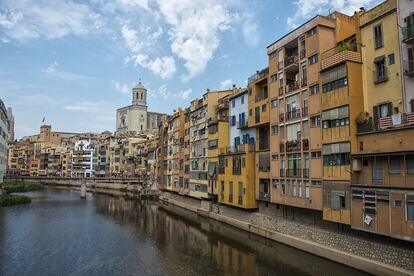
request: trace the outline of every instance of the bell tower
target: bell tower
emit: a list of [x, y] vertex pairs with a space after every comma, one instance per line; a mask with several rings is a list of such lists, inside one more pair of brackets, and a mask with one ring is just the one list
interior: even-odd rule
[[140, 80], [138, 84], [132, 89], [132, 105], [141, 105], [146, 106], [147, 104], [147, 89], [142, 85], [141, 80]]

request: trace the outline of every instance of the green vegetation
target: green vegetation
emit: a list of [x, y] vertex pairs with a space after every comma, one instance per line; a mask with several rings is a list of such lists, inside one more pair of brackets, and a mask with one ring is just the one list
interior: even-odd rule
[[31, 202], [31, 200], [29, 197], [20, 195], [9, 195], [8, 194], [0, 196], [0, 206], [4, 207], [6, 206], [10, 206], [20, 204], [26, 204]]
[[13, 182], [8, 182], [3, 184], [3, 189], [7, 191], [7, 193], [24, 192], [34, 191], [43, 189], [43, 186], [38, 184], [33, 183]]

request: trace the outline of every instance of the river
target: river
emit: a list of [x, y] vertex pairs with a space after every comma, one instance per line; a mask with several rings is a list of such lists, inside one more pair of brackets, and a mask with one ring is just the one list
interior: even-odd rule
[[215, 221], [198, 217], [194, 213], [172, 206], [164, 207], [154, 202], [142, 202], [106, 195], [88, 195], [86, 199], [80, 199], [78, 192], [71, 190], [49, 188], [45, 190], [25, 194], [33, 198], [31, 204], [0, 208], [0, 275], [181, 275], [349, 275], [358, 276], [364, 273], [245, 232]]

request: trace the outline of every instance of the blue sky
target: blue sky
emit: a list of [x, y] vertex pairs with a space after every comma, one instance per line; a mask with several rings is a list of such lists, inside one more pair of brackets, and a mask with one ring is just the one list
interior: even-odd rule
[[54, 130], [84, 132], [88, 131], [99, 132], [106, 130], [115, 131], [115, 109], [130, 104], [131, 88], [140, 78], [149, 91], [148, 106], [151, 111], [170, 113], [179, 106], [187, 106], [191, 99], [201, 96], [208, 88], [212, 90], [228, 88], [233, 84], [245, 87], [247, 78], [256, 71], [266, 66], [266, 46], [316, 14], [327, 15], [329, 11], [337, 10], [350, 14], [362, 6], [369, 8], [381, 1], [375, 0], [300, 0], [292, 2], [277, 0], [246, 1], [230, 0], [94, 0], [85, 1], [65, 0], [56, 1], [37, 0], [0, 0], [0, 97], [6, 105], [12, 107], [15, 117], [15, 130], [17, 138], [36, 133], [44, 116]]

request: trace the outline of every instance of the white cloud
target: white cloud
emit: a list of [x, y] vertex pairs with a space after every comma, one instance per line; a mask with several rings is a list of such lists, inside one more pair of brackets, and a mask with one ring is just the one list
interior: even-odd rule
[[23, 0], [19, 1], [11, 0], [6, 0], [2, 2], [2, 9], [0, 12], [0, 27], [6, 35], [10, 38], [22, 41], [39, 38], [52, 39], [65, 37], [70, 34], [79, 35], [85, 35], [103, 26], [102, 18], [92, 10], [89, 6], [68, 0], [52, 1], [43, 0], [37, 1]]
[[226, 89], [230, 88], [233, 84], [233, 83], [232, 79], [225, 79], [227, 80], [223, 80], [220, 84], [221, 89]]
[[173, 0], [157, 0], [160, 10], [166, 21], [172, 28], [168, 31], [171, 42], [171, 51], [180, 58], [184, 60], [184, 65], [189, 74], [183, 76], [183, 80], [187, 81], [199, 74], [204, 70], [209, 60], [213, 58], [214, 54], [218, 47], [220, 42], [219, 35], [222, 31], [228, 29], [231, 17], [225, 6], [216, 1]]
[[88, 77], [75, 73], [63, 71], [58, 69], [58, 62], [55, 61], [51, 63], [45, 68], [40, 69], [41, 75], [45, 77], [58, 79], [66, 81], [72, 81], [76, 80], [77, 81], [84, 80]]
[[183, 100], [187, 100], [192, 93], [192, 89], [183, 90], [176, 93], [173, 92], [169, 90], [165, 84], [163, 85], [161, 85], [155, 92], [150, 94], [155, 97], [160, 97], [164, 99], [174, 98], [178, 98]]
[[242, 30], [245, 43], [250, 46], [253, 47], [257, 46], [260, 40], [260, 34], [259, 29], [256, 22], [257, 22], [256, 18], [254, 14], [250, 12], [251, 13], [245, 13], [240, 17], [242, 21]]
[[324, 15], [328, 15], [329, 11], [331, 12], [338, 11], [350, 15], [359, 10], [359, 8], [381, 2], [381, 0], [315, 0], [311, 1], [307, 0], [297, 0], [294, 4], [296, 7], [296, 11], [294, 15], [287, 18], [287, 24], [290, 29], [296, 28], [305, 21], [310, 18], [318, 14]]
[[150, 70], [155, 74], [159, 75], [163, 79], [169, 79], [174, 75], [176, 71], [176, 67], [174, 58], [169, 56], [158, 57], [151, 59], [148, 53], [151, 49], [151, 47], [155, 44], [162, 34], [164, 32], [160, 26], [155, 32], [151, 32], [151, 29], [142, 27], [138, 29], [133, 29], [127, 25], [123, 25], [121, 30], [122, 34], [128, 48], [132, 52], [131, 56], [127, 60], [127, 62], [132, 61], [137, 65]]
[[116, 90], [122, 93], [126, 94], [130, 93], [130, 89], [128, 85], [126, 84], [122, 84], [116, 81], [113, 81], [112, 79], [111, 83]]

